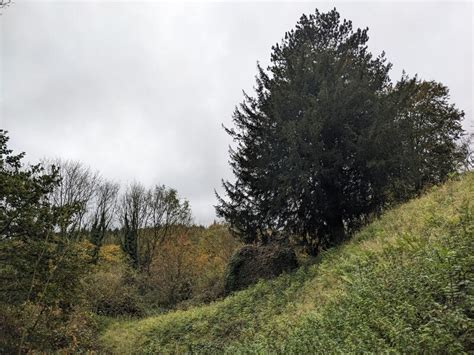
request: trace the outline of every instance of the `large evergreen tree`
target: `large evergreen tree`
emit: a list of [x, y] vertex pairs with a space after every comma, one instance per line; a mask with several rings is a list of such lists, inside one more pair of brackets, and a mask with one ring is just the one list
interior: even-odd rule
[[[407, 168], [406, 159], [402, 159], [405, 148], [397, 150], [402, 142], [411, 153], [421, 162], [431, 171], [438, 171], [442, 160], [455, 159], [437, 174], [444, 176], [455, 169], [456, 162], [461, 155], [455, 141], [462, 132], [459, 122], [463, 113], [446, 104], [447, 91], [440, 85], [433, 91], [423, 87], [438, 84], [411, 82], [407, 77], [402, 84], [392, 86], [388, 75], [391, 65], [385, 61], [383, 54], [375, 58], [367, 49], [367, 29], [354, 30], [350, 21], [340, 19], [339, 13], [335, 9], [327, 13], [316, 12], [309, 16], [303, 15], [294, 30], [287, 32], [281, 43], [272, 47], [271, 64], [266, 70], [258, 66], [256, 97], [245, 95], [245, 100], [234, 112], [234, 128], [225, 128], [237, 144], [236, 149], [230, 151], [231, 165], [236, 178], [235, 182], [223, 182], [227, 199], [218, 196], [217, 213], [229, 222], [233, 230], [246, 242], [265, 242], [274, 234], [282, 231], [300, 238], [312, 253], [316, 253], [321, 247], [336, 244], [344, 239], [348, 230], [357, 226], [368, 215], [381, 208], [390, 194], [388, 189], [394, 175], [403, 182]], [[420, 119], [416, 122], [448, 119], [451, 123], [452, 132], [442, 138], [447, 144], [436, 145], [443, 157], [434, 159], [428, 164], [414, 145], [411, 135], [424, 135], [430, 128], [434, 146], [439, 139], [438, 125], [415, 128], [413, 117], [418, 110]], [[442, 104], [436, 114], [430, 111], [440, 100]], [[417, 165], [415, 175], [421, 174], [422, 168]], [[411, 124], [402, 125], [404, 116]], [[424, 108], [418, 104], [418, 100], [426, 103]], [[426, 99], [431, 94], [435, 96], [435, 100]], [[419, 93], [419, 97], [413, 97], [414, 90]], [[439, 178], [422, 182], [437, 182]]]

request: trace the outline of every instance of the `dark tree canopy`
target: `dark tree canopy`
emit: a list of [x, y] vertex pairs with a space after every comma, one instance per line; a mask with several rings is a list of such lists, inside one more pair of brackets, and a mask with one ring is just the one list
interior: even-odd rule
[[[266, 70], [259, 66], [254, 97], [245, 94], [245, 100], [236, 110], [233, 117], [234, 127], [226, 129], [236, 143], [236, 148], [230, 150], [230, 161], [236, 180], [223, 182], [227, 199], [218, 196], [217, 212], [245, 242], [266, 242], [273, 234], [282, 232], [299, 238], [313, 254], [322, 247], [337, 244], [368, 215], [381, 209], [390, 198], [407, 198], [427, 184], [441, 182], [451, 172], [455, 171], [465, 154], [456, 142], [463, 133], [460, 122], [464, 114], [448, 103], [448, 89], [441, 84], [403, 77], [399, 83], [393, 86], [388, 75], [391, 66], [382, 55], [375, 57], [367, 50], [368, 29], [353, 29], [351, 21], [342, 20], [335, 9], [327, 13], [316, 12], [310, 16], [302, 15], [294, 30], [286, 33], [281, 43], [272, 47], [271, 64]], [[401, 184], [406, 191], [397, 193]]]

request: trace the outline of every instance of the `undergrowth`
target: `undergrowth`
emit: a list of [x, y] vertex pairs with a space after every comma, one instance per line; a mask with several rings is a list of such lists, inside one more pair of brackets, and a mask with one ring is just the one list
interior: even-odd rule
[[474, 312], [473, 278], [474, 266], [474, 191], [474, 173], [469, 173], [442, 186], [434, 188], [427, 194], [388, 212], [355, 235], [350, 241], [319, 256], [315, 264], [264, 282], [208, 305], [138, 320], [122, 320], [111, 322], [100, 338], [105, 351], [116, 353], [178, 353], [189, 352], [212, 353], [293, 353], [385, 351], [408, 352], [469, 352], [474, 350], [473, 316]]

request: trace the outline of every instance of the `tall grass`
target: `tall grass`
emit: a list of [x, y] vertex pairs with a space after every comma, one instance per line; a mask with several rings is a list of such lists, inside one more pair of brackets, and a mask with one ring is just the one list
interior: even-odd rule
[[110, 324], [101, 337], [104, 350], [116, 353], [180, 353], [184, 352], [281, 353], [389, 351], [406, 352], [472, 352], [474, 301], [473, 284], [474, 257], [474, 174], [470, 173], [439, 187], [434, 188], [426, 195], [390, 211], [359, 232], [351, 241], [322, 254], [314, 265], [303, 267], [291, 274], [282, 275], [276, 279], [259, 283], [253, 287], [208, 305], [135, 321], [117, 321]]

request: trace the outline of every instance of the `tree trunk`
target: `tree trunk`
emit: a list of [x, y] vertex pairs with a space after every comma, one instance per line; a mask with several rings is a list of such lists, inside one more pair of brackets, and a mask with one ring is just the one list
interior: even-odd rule
[[330, 247], [338, 245], [344, 241], [346, 237], [345, 227], [344, 224], [343, 220], [341, 216], [334, 216], [336, 217], [332, 218], [329, 224], [329, 233], [330, 233], [329, 237], [330, 237], [329, 243]]

